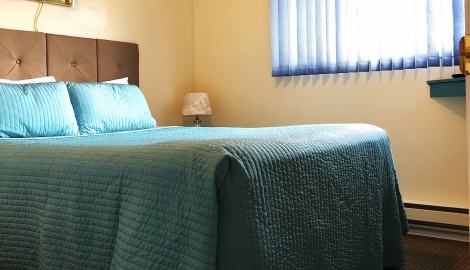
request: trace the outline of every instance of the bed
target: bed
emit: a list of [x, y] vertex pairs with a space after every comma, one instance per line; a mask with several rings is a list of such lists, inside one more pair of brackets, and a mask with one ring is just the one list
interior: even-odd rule
[[[12, 138], [6, 132], [0, 142], [0, 269], [378, 269], [403, 266], [405, 262], [402, 237], [408, 228], [386, 130], [367, 124], [323, 124], [265, 128], [210, 128], [142, 126], [125, 130], [112, 130], [83, 134], [82, 129], [73, 135]], [[68, 88], [73, 104], [74, 97], [70, 89], [84, 85], [104, 85], [83, 82], [100, 82], [128, 77], [131, 84], [138, 85], [138, 45], [129, 43], [61, 36], [31, 32], [0, 29], [0, 78], [15, 80], [52, 76], [61, 82], [47, 84]], [[0, 129], [5, 114], [0, 112]], [[84, 115], [91, 109], [82, 106]], [[77, 107], [73, 107], [78, 122]]]

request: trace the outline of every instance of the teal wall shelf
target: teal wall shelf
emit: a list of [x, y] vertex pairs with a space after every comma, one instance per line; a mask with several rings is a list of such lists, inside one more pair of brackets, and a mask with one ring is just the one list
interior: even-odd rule
[[430, 98], [439, 97], [449, 97], [466, 96], [465, 83], [465, 77], [456, 78], [439, 80], [431, 80], [426, 82], [430, 87]]

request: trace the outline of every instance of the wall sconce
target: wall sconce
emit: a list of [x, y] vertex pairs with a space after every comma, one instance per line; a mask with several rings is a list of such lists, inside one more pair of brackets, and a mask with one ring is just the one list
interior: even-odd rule
[[46, 3], [59, 5], [63, 6], [72, 7], [74, 6], [74, 0], [29, 0], [32, 1]]

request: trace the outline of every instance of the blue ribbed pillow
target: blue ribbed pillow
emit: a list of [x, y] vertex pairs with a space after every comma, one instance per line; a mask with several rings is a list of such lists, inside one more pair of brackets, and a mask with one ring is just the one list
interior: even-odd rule
[[75, 112], [80, 134], [96, 134], [152, 128], [156, 127], [156, 121], [152, 116], [145, 98], [139, 88], [134, 85], [97, 83], [79, 83], [67, 82], [67, 86], [72, 104]]
[[0, 83], [0, 138], [6, 138], [37, 137], [79, 135], [77, 124], [66, 86], [64, 82], [49, 82], [51, 83], [18, 84]]

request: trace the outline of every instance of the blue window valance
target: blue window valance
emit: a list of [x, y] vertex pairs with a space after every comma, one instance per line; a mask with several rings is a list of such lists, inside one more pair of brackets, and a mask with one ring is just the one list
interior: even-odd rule
[[271, 32], [272, 76], [289, 76], [315, 74], [323, 74], [408, 69], [459, 65], [459, 40], [464, 34], [464, 0], [271, 0]]

